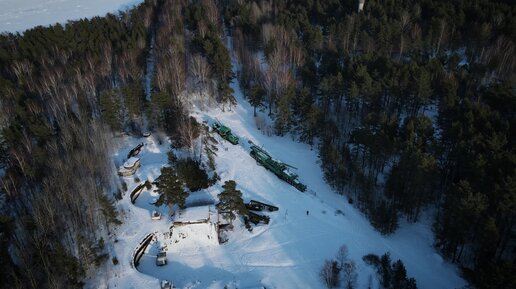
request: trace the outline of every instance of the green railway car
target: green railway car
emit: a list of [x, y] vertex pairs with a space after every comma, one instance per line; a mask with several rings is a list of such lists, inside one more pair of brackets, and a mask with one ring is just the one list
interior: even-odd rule
[[272, 172], [281, 179], [293, 186], [300, 191], [304, 192], [307, 186], [298, 181], [298, 176], [289, 170], [288, 168], [295, 168], [278, 160], [273, 159], [267, 152], [250, 141], [249, 142], [251, 145], [251, 150], [250, 154], [258, 163], [266, 168]]
[[212, 124], [212, 127], [220, 136], [234, 145], [235, 145], [239, 143], [239, 139], [236, 135], [231, 132], [231, 129], [224, 125], [220, 122], [218, 120]]

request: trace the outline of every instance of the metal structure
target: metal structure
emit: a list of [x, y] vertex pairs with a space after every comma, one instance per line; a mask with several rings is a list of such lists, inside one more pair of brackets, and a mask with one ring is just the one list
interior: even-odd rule
[[297, 169], [294, 167], [289, 165], [278, 160], [273, 159], [265, 150], [259, 147], [250, 141], [249, 142], [251, 150], [250, 154], [258, 163], [274, 173], [278, 177], [293, 186], [300, 191], [303, 192], [306, 190], [306, 185], [302, 184], [297, 178], [299, 177], [288, 169], [290, 168]]
[[145, 252], [147, 247], [151, 242], [154, 237], [154, 234], [152, 233], [150, 234], [148, 234], [140, 243], [134, 252], [132, 262], [135, 267], [137, 267], [141, 258]]
[[238, 144], [239, 143], [239, 139], [236, 135], [232, 133], [230, 128], [222, 124], [220, 121], [216, 120], [212, 125], [212, 127], [220, 136], [234, 145]]
[[266, 210], [271, 212], [276, 211], [280, 210], [279, 209], [278, 207], [268, 204], [263, 203], [258, 201], [252, 200], [249, 203], [245, 204], [246, 208], [250, 210], [257, 211], [262, 211]]
[[131, 203], [134, 204], [135, 204], [136, 199], [140, 196], [141, 192], [144, 190], [145, 186], [145, 182], [143, 182], [137, 186], [131, 193], [130, 195]]
[[141, 143], [139, 144], [129, 152], [127, 158], [130, 158], [136, 156], [140, 153], [142, 148], [143, 148], [144, 145], [145, 144]]
[[270, 217], [263, 215], [262, 215], [249, 211], [248, 214], [248, 218], [249, 222], [253, 223], [256, 225], [259, 223], [269, 224], [270, 218]]
[[251, 232], [253, 231], [253, 229], [251, 225], [248, 217], [247, 216], [243, 216], [245, 226], [248, 231]]

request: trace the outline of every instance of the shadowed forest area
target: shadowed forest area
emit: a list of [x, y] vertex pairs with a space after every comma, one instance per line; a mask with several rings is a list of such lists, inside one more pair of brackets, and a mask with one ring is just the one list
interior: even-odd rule
[[[156, 131], [171, 137], [177, 146], [190, 146], [199, 133], [198, 125], [188, 116], [186, 104], [190, 95], [199, 95], [221, 105], [234, 105], [228, 82], [232, 78], [229, 53], [222, 41], [222, 19], [214, 1], [201, 1], [195, 4], [184, 1], [146, 1], [130, 11], [48, 27], [38, 27], [28, 30], [22, 35], [4, 34], [0, 36], [1, 152], [1, 193], [0, 260], [1, 288], [81, 288], [83, 278], [101, 268], [108, 258], [105, 242], [113, 228], [120, 223], [116, 210], [114, 193], [125, 186], [115, 176], [116, 169], [110, 158], [117, 147], [113, 137], [123, 134], [141, 135], [145, 130]], [[199, 6], [211, 17], [202, 19], [202, 25], [199, 29]], [[146, 62], [152, 63], [154, 74], [150, 75]], [[150, 81], [151, 91], [145, 92], [146, 81]]]

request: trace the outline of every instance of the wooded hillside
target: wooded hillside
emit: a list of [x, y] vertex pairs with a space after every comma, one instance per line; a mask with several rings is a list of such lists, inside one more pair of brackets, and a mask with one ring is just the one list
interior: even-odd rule
[[102, 266], [109, 257], [105, 249], [105, 242], [114, 226], [120, 223], [114, 204], [115, 193], [124, 187], [116, 177], [116, 171], [111, 156], [116, 145], [114, 137], [124, 133], [139, 135], [148, 130], [162, 132], [171, 137], [177, 146], [191, 146], [198, 129], [188, 116], [186, 104], [193, 98], [213, 98], [213, 102], [223, 106], [235, 104], [227, 82], [232, 78], [229, 54], [222, 41], [222, 30], [220, 14], [214, 1], [208, 0], [192, 4], [182, 1], [162, 1], [150, 0], [127, 12], [47, 27], [37, 27], [18, 35], [8, 34], [0, 35], [0, 105], [1, 177], [0, 260], [1, 288], [80, 288], [86, 271], [95, 273], [93, 266]]
[[515, 237], [516, 187], [515, 115], [516, 107], [515, 72], [516, 6], [508, 1], [409, 1], [395, 0], [383, 1], [367, 0], [363, 11], [358, 13], [358, 1], [230, 1], [224, 12], [226, 23], [234, 39], [235, 52], [242, 65], [238, 77], [248, 99], [256, 108], [267, 110], [274, 120], [274, 132], [279, 135], [294, 134], [299, 140], [318, 146], [326, 180], [337, 190], [362, 210], [380, 232], [390, 234], [397, 229], [400, 217], [416, 223], [426, 209], [434, 219], [435, 246], [446, 258], [462, 266], [466, 277], [478, 288], [507, 288], [516, 286], [516, 241]]

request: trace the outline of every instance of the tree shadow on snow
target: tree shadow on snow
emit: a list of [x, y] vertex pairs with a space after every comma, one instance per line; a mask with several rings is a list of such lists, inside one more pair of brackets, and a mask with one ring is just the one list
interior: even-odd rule
[[160, 280], [169, 280], [177, 287], [182, 288], [187, 286], [196, 284], [200, 288], [205, 288], [212, 284], [218, 284], [222, 286], [236, 283], [240, 287], [261, 287], [260, 277], [252, 271], [245, 272], [241, 272], [234, 274], [223, 269], [209, 265], [205, 265], [201, 267], [194, 268], [173, 260], [169, 257], [167, 265], [159, 267], [155, 265], [155, 256], [145, 254], [142, 258], [138, 267], [139, 272], [156, 278]]

